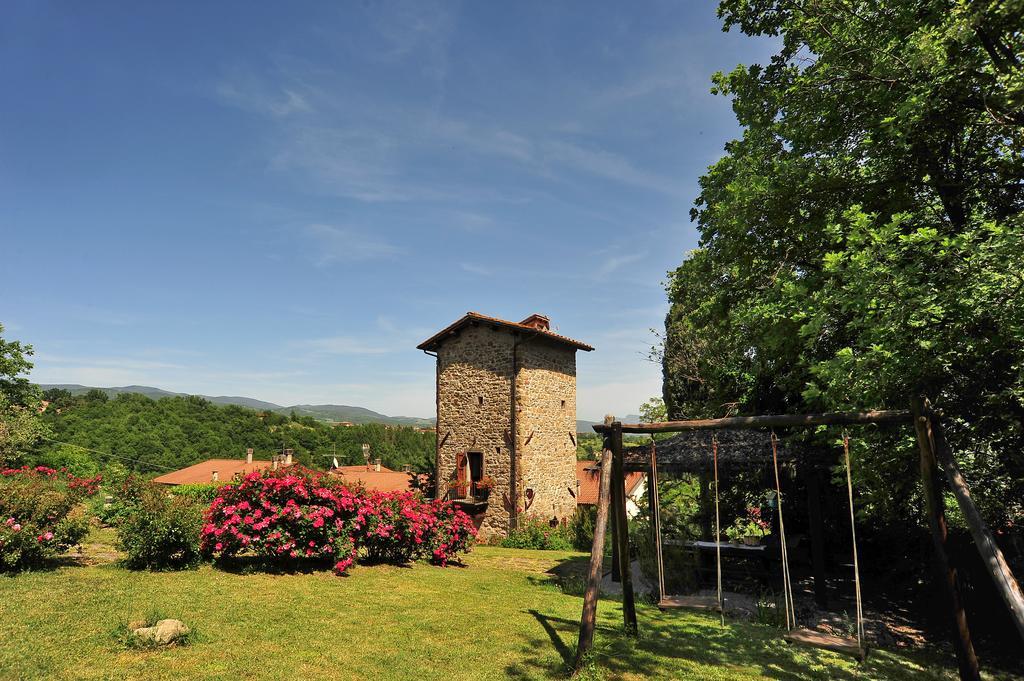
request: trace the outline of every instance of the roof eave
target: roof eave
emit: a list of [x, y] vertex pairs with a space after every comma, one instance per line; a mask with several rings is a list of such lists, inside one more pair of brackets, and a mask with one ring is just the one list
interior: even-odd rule
[[419, 350], [428, 351], [435, 350], [449, 335], [454, 335], [464, 326], [471, 323], [491, 324], [495, 329], [503, 328], [513, 332], [519, 332], [528, 333], [558, 343], [569, 346], [577, 350], [589, 352], [595, 350], [592, 346], [567, 337], [537, 329], [533, 329], [511, 322], [473, 313], [467, 313], [466, 315], [417, 346]]

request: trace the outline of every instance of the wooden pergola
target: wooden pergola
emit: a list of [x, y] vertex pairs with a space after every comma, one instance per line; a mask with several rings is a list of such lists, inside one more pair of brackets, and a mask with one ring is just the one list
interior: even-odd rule
[[[961, 680], [980, 681], [979, 665], [972, 643], [955, 571], [950, 563], [946, 547], [947, 529], [940, 476], [943, 472], [968, 525], [975, 544], [1001, 597], [1007, 606], [1020, 636], [1024, 640], [1024, 597], [1003, 555], [970, 496], [970, 491], [954, 459], [943, 433], [940, 414], [932, 410], [924, 398], [914, 398], [910, 410], [767, 415], [653, 423], [623, 424], [608, 416], [603, 425], [595, 425], [593, 429], [604, 436], [596, 522], [575, 661], [577, 670], [593, 645], [608, 513], [611, 507], [613, 556], [622, 585], [624, 626], [628, 635], [636, 635], [638, 626], [631, 574], [624, 479], [627, 466], [622, 434], [680, 433], [705, 430], [722, 431], [840, 425], [894, 424], [914, 427], [918, 444], [923, 496], [932, 539], [936, 576], [946, 594], [954, 633], [953, 639]], [[627, 467], [632, 470], [644, 469], [654, 474], [654, 453], [645, 467], [634, 451]], [[656, 476], [651, 474], [652, 493], [656, 495]]]

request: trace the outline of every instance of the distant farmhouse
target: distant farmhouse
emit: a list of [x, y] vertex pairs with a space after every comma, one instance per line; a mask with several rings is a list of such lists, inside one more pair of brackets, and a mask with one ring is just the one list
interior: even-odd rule
[[576, 510], [576, 351], [593, 351], [591, 345], [551, 332], [549, 318], [536, 313], [518, 323], [470, 312], [417, 347], [436, 358], [437, 496], [457, 501], [473, 514], [483, 537], [506, 535], [520, 517], [529, 516], [557, 522], [567, 519]]

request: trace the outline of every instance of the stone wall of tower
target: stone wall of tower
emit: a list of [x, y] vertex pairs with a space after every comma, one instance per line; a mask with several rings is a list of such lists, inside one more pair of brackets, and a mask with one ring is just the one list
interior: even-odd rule
[[[518, 349], [518, 373], [516, 387], [517, 430], [516, 439], [521, 471], [521, 506], [530, 503], [524, 515], [545, 520], [565, 520], [572, 516], [576, 508], [575, 492], [576, 448], [573, 439], [576, 434], [576, 366], [574, 349], [539, 337], [528, 337], [521, 342]], [[532, 502], [526, 502], [525, 491], [531, 489], [534, 494]]]
[[513, 337], [510, 332], [483, 326], [467, 326], [459, 334], [444, 341], [438, 348], [437, 383], [437, 477], [439, 498], [447, 494], [449, 482], [455, 478], [455, 465], [457, 452], [483, 452], [484, 474], [494, 477], [497, 483], [480, 523], [480, 538], [507, 534], [510, 521], [510, 510], [503, 501], [512, 498], [511, 403], [512, 397]]

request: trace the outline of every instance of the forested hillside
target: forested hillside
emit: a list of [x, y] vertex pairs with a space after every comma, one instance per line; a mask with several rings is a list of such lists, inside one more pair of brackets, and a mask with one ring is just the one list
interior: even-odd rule
[[[390, 416], [358, 406], [326, 404], [312, 405], [306, 404], [285, 406], [249, 397], [220, 395], [196, 395], [214, 404], [242, 406], [262, 411], [269, 411], [287, 415], [294, 413], [300, 416], [309, 416], [321, 421], [336, 422], [348, 422], [357, 424], [378, 423], [425, 427], [433, 426], [433, 419], [417, 417]], [[141, 394], [154, 399], [160, 399], [166, 397], [189, 397], [189, 393], [173, 392], [150, 386], [136, 385], [117, 387], [94, 387], [77, 384], [39, 384], [43, 391], [58, 389], [69, 393], [74, 396], [80, 396], [94, 390], [104, 393], [111, 398], [128, 393]]]
[[208, 458], [243, 458], [246, 447], [253, 447], [256, 459], [268, 459], [283, 448], [291, 448], [299, 462], [321, 468], [329, 465], [335, 450], [340, 463], [362, 463], [362, 443], [370, 444], [372, 458], [380, 457], [386, 467], [399, 469], [407, 463], [419, 472], [432, 469], [435, 440], [433, 433], [379, 424], [336, 427], [309, 417], [257, 411], [234, 405], [217, 405], [197, 396], [154, 399], [138, 394], [124, 393], [112, 399], [100, 390], [76, 396], [58, 389], [45, 391], [49, 405], [41, 419], [53, 431], [52, 440], [44, 440], [37, 453], [40, 462], [55, 466], [67, 465], [84, 473], [116, 461], [139, 472], [154, 473], [180, 468]]

